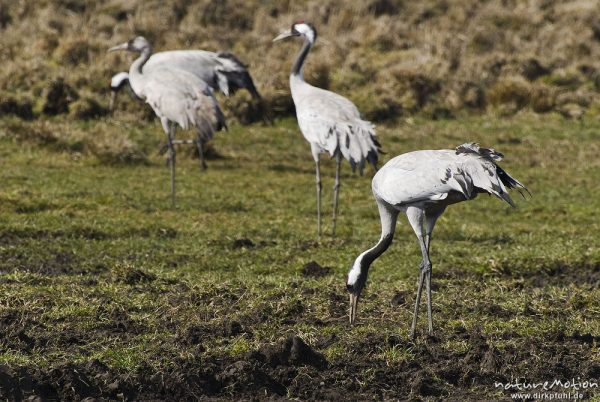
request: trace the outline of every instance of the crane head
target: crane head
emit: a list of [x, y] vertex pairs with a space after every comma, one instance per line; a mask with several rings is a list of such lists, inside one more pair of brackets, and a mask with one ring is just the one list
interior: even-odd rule
[[315, 27], [310, 23], [306, 23], [303, 21], [293, 23], [290, 29], [287, 29], [280, 33], [277, 37], [273, 39], [274, 42], [294, 36], [303, 37], [307, 40], [312, 44], [314, 43], [317, 37], [317, 33]]
[[349, 313], [350, 325], [354, 324], [356, 317], [358, 302], [363, 289], [366, 283], [368, 268], [368, 264], [363, 260], [362, 256], [359, 256], [348, 274], [346, 285], [346, 287], [349, 293], [350, 301], [350, 308]]
[[140, 53], [145, 50], [149, 50], [151, 47], [148, 41], [143, 37], [139, 36], [122, 44], [112, 47], [108, 51], [110, 52], [123, 50], [133, 52]]
[[111, 93], [111, 97], [109, 105], [109, 109], [111, 113], [114, 111], [114, 107], [116, 103], [117, 96], [117, 92], [121, 90], [129, 81], [129, 76], [127, 72], [121, 72], [116, 74], [112, 77], [110, 87]]
[[111, 90], [117, 91], [121, 89], [122, 87], [128, 83], [129, 78], [129, 74], [126, 72], [119, 72], [112, 77], [110, 86]]

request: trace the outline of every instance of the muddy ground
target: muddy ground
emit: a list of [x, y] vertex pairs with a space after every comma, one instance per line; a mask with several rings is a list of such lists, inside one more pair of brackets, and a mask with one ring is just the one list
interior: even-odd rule
[[[141, 364], [133, 371], [109, 367], [95, 358], [82, 363], [66, 362], [42, 367], [11, 365], [0, 365], [0, 395], [7, 400], [98, 400], [275, 400], [292, 398], [305, 400], [374, 400], [445, 399], [472, 400], [485, 396], [510, 400], [510, 391], [498, 391], [493, 384], [513, 382], [517, 379], [600, 379], [600, 363], [591, 358], [600, 343], [600, 337], [587, 333], [566, 335], [562, 330], [550, 331], [542, 338], [529, 338], [509, 331], [500, 335], [500, 341], [508, 341], [501, 350], [494, 346], [499, 340], [487, 338], [479, 327], [454, 326], [450, 331], [438, 331], [433, 337], [421, 333], [414, 342], [405, 336], [366, 331], [353, 342], [347, 343], [345, 356], [329, 361], [322, 352], [341, 340], [333, 333], [316, 337], [310, 346], [299, 335], [291, 334], [273, 343], [261, 343], [257, 348], [237, 356], [210, 353], [203, 346], [218, 337], [225, 342], [241, 336], [251, 340], [254, 332], [274, 317], [281, 319], [289, 328], [303, 324], [325, 327], [333, 322], [345, 325], [346, 294], [332, 290], [325, 298], [329, 304], [330, 317], [325, 321], [312, 315], [301, 302], [297, 302], [279, 316], [265, 305], [233, 320], [214, 320], [171, 328], [176, 334], [170, 341], [172, 345], [163, 344], [166, 355], [171, 347], [188, 350], [188, 357], [177, 357], [159, 369], [151, 364]], [[80, 351], [100, 338], [114, 338], [123, 343], [147, 330], [142, 322], [132, 319], [127, 311], [100, 306], [96, 314], [102, 317], [101, 324], [90, 330], [74, 327], [54, 334], [42, 321], [17, 309], [3, 309], [0, 315], [0, 341], [3, 347], [26, 354], [41, 350]], [[118, 277], [81, 280], [80, 286], [93, 287], [103, 280], [110, 280], [137, 292], [164, 280], [141, 270], [132, 270]], [[206, 294], [200, 296], [184, 283], [171, 281], [172, 293], [163, 295], [175, 304], [192, 298], [197, 305], [226, 305], [231, 295], [223, 294], [213, 300]], [[566, 268], [573, 278], [573, 267], [547, 268], [534, 277], [521, 277], [521, 286], [543, 287], [561, 280]], [[68, 264], [77, 265], [76, 258], [68, 254], [58, 254], [35, 266], [46, 275], [63, 275]], [[600, 269], [596, 266], [584, 266], [577, 271], [576, 280], [591, 287], [597, 286]], [[383, 348], [409, 350], [412, 358], [391, 363], [374, 357]], [[509, 319], [510, 313], [490, 301], [475, 306], [475, 312]], [[329, 269], [311, 261], [300, 270], [302, 277], [324, 278], [330, 274]], [[392, 308], [412, 308], [413, 294], [398, 291], [388, 302]], [[445, 345], [455, 341], [466, 346], [459, 351], [449, 351]], [[505, 279], [514, 273], [502, 268], [497, 275]], [[235, 241], [233, 246], [255, 247], [248, 242]], [[535, 315], [539, 313], [526, 306], [522, 314]], [[316, 289], [302, 288], [301, 293], [309, 296]], [[366, 299], [376, 299], [377, 295], [367, 294]], [[150, 356], [148, 361], [157, 360], [162, 356]], [[70, 273], [82, 273], [76, 269]]]

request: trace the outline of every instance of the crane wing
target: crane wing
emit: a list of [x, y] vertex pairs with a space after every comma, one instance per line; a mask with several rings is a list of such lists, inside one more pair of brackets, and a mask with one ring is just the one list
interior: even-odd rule
[[248, 71], [246, 66], [236, 57], [232, 53], [222, 52], [217, 53], [201, 50], [173, 50], [154, 53], [143, 67], [143, 71], [146, 73], [156, 69], [173, 68], [186, 71], [205, 81], [210, 87], [214, 89], [218, 88], [224, 95], [229, 96], [241, 88], [246, 88], [254, 98], [261, 98]]
[[173, 50], [171, 51], [165, 51], [152, 54], [152, 55], [143, 67], [143, 73], [148, 74], [155, 70], [162, 70], [167, 68], [187, 71], [203, 81], [213, 88], [218, 87], [217, 77], [214, 69], [220, 64], [217, 57], [216, 53], [200, 50], [194, 50], [190, 51], [182, 50]]
[[301, 93], [294, 98], [299, 126], [305, 138], [311, 143], [316, 145], [333, 156], [337, 150], [349, 161], [353, 169], [358, 166], [361, 174], [366, 160], [375, 165], [377, 161], [380, 145], [376, 138], [373, 124], [361, 119], [357, 108], [352, 102], [345, 98], [332, 92], [307, 85]]
[[223, 114], [209, 86], [194, 76], [184, 71], [178, 71], [171, 68], [167, 69], [155, 69], [145, 74], [146, 78], [142, 93], [146, 101], [153, 109], [158, 117], [167, 119], [175, 122], [184, 129], [188, 129], [193, 126], [198, 127], [208, 140], [212, 138], [213, 132], [217, 131], [226, 126]]
[[374, 177], [372, 184], [373, 191], [376, 196], [393, 205], [401, 205], [427, 201], [444, 200], [451, 191], [457, 191], [469, 198], [471, 191], [471, 183], [459, 169], [448, 167], [447, 156], [452, 154], [451, 150], [444, 153], [437, 151], [415, 151], [395, 157], [383, 166]]
[[462, 195], [465, 199], [469, 199], [478, 192], [487, 192], [515, 206], [506, 189], [505, 184], [510, 188], [517, 187], [525, 188], [522, 184], [511, 177], [493, 162], [501, 156], [494, 151], [482, 148], [480, 152], [465, 151], [459, 147], [456, 152], [451, 150], [432, 150], [411, 152], [395, 157], [382, 167], [375, 176], [372, 183], [373, 191], [376, 196], [393, 205], [402, 205], [441, 200], [446, 199], [452, 191]]

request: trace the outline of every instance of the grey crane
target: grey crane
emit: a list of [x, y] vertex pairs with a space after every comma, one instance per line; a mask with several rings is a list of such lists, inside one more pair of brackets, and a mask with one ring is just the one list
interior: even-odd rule
[[202, 163], [203, 159], [202, 144], [212, 138], [214, 132], [226, 128], [224, 116], [208, 84], [193, 74], [186, 71], [173, 68], [156, 68], [146, 71], [143, 67], [150, 57], [152, 50], [148, 41], [142, 37], [137, 37], [129, 41], [109, 49], [110, 52], [123, 50], [141, 54], [131, 65], [128, 74], [130, 84], [136, 95], [147, 102], [158, 116], [167, 137], [171, 175], [171, 202], [175, 206], [175, 175], [176, 153], [173, 145], [177, 124], [184, 129], [196, 128], [198, 138], [196, 142]]
[[317, 217], [317, 232], [319, 238], [321, 233], [321, 196], [320, 153], [325, 152], [336, 159], [336, 169], [334, 187], [333, 210], [333, 227], [332, 232], [335, 237], [340, 181], [340, 166], [342, 158], [348, 160], [353, 170], [357, 167], [362, 175], [366, 160], [376, 169], [380, 145], [375, 136], [374, 126], [369, 122], [361, 119], [359, 111], [351, 101], [333, 92], [316, 87], [306, 83], [303, 77], [303, 68], [305, 60], [317, 37], [317, 32], [312, 24], [301, 22], [297, 22], [292, 25], [290, 29], [283, 32], [272, 41], [276, 41], [290, 37], [302, 37], [304, 42], [300, 52], [291, 70], [290, 79], [291, 92], [295, 106], [298, 123], [301, 131], [306, 140], [310, 143], [312, 155], [316, 165]]
[[[224, 95], [229, 96], [233, 94], [239, 89], [245, 88], [255, 99], [262, 100], [245, 65], [234, 54], [227, 52], [213, 52], [201, 50], [173, 50], [153, 53], [144, 66], [144, 71], [147, 73], [154, 69], [174, 68], [186, 71], [205, 81], [213, 90], [219, 89]], [[111, 93], [110, 110], [114, 109], [118, 92], [128, 84], [130, 75], [126, 72], [121, 72], [114, 75], [111, 80]]]
[[368, 271], [371, 264], [388, 249], [392, 241], [399, 212], [405, 212], [409, 222], [417, 237], [422, 253], [422, 260], [410, 336], [414, 338], [423, 283], [425, 281], [426, 289], [429, 335], [433, 333], [431, 297], [431, 271], [432, 267], [429, 255], [431, 235], [437, 220], [449, 205], [463, 201], [472, 200], [480, 193], [489, 193], [515, 206], [506, 189], [517, 188], [523, 196], [522, 190], [529, 192], [522, 183], [512, 177], [495, 163], [503, 158], [502, 154], [492, 149], [481, 148], [476, 143], [465, 143], [454, 150], [424, 150], [405, 153], [390, 160], [377, 172], [372, 181], [372, 190], [379, 210], [382, 234], [378, 243], [358, 256], [348, 274], [347, 286], [350, 296], [350, 324], [355, 323], [358, 301], [367, 280]]
[[[234, 54], [227, 52], [213, 52], [201, 50], [172, 50], [153, 53], [143, 67], [144, 73], [149, 73], [155, 69], [172, 68], [189, 72], [206, 82], [214, 90], [219, 90], [226, 96], [230, 96], [240, 89], [245, 88], [259, 103], [263, 120], [268, 124], [272, 123], [263, 100], [255, 86], [245, 64], [240, 61]], [[110, 85], [111, 95], [109, 109], [113, 113], [116, 103], [118, 92], [129, 86], [129, 74], [125, 72], [119, 72], [112, 77]], [[200, 157], [202, 169], [207, 169], [203, 153]], [[175, 143], [191, 144], [196, 141], [175, 140]], [[161, 154], [168, 149], [168, 144], [160, 149]], [[134, 98], [141, 98], [133, 92]]]

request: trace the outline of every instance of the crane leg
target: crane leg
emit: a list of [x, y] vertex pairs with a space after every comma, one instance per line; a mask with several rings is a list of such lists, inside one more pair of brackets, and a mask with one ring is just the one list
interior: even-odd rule
[[[428, 317], [428, 331], [429, 335], [433, 335], [432, 313], [431, 294], [431, 277], [432, 273], [431, 264], [430, 262], [426, 271], [426, 275], [425, 279], [426, 289], [427, 311]], [[425, 250], [428, 257], [429, 253], [429, 246], [430, 236], [426, 234], [425, 239]]]
[[175, 207], [175, 176], [176, 156], [176, 152], [173, 144], [173, 140], [176, 128], [175, 124], [171, 122], [167, 136], [169, 151], [169, 158], [171, 177], [171, 201], [172, 207]]
[[[410, 336], [413, 340], [415, 336], [416, 327], [418, 316], [418, 311], [424, 282], [426, 283], [427, 293], [427, 299], [429, 323], [429, 334], [431, 335], [433, 331], [431, 317], [431, 294], [430, 289], [431, 267], [428, 251], [429, 235], [424, 236], [425, 210], [415, 207], [409, 207], [406, 212], [407, 217], [417, 237], [422, 253], [422, 261], [420, 267], [420, 273], [414, 309], [414, 314], [410, 332]], [[428, 221], [427, 230], [427, 234], [429, 234], [430, 225]], [[433, 225], [431, 225], [431, 230], [433, 229]], [[435, 224], [435, 219], [432, 223]]]
[[424, 262], [428, 261], [429, 263], [425, 279], [426, 285], [428, 324], [429, 335], [433, 335], [432, 310], [431, 281], [432, 273], [431, 265], [429, 258], [431, 236], [436, 222], [445, 210], [446, 206], [442, 206], [435, 209], [426, 210], [425, 225], [425, 233], [424, 248], [427, 258]]
[[205, 161], [204, 152], [203, 148], [204, 142], [199, 132], [198, 135], [196, 143], [199, 155], [200, 164], [201, 170], [206, 170], [207, 166]]
[[336, 154], [336, 167], [335, 180], [333, 190], [334, 190], [333, 207], [333, 225], [332, 236], [335, 237], [336, 229], [336, 225], [338, 206], [339, 195], [340, 179], [341, 154], [338, 151]]
[[413, 319], [411, 327], [410, 334], [411, 339], [415, 339], [415, 333], [417, 321], [419, 306], [422, 292], [422, 288], [426, 273], [424, 264], [422, 261], [420, 268], [420, 273], [418, 285], [417, 294], [415, 302]]
[[315, 161], [316, 165], [316, 182], [317, 204], [317, 239], [320, 240], [321, 232], [321, 193], [322, 187], [321, 183], [320, 164], [319, 157], [318, 154]]

